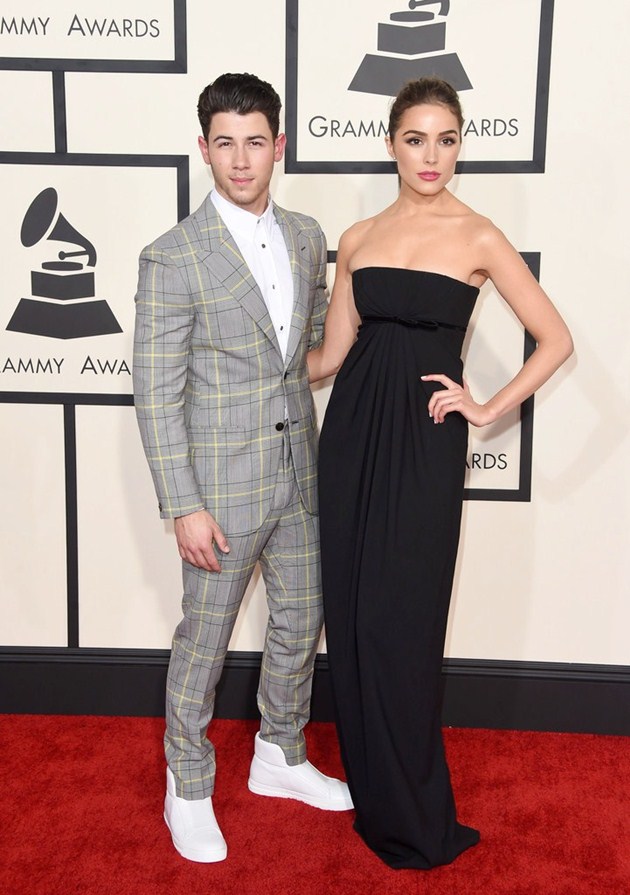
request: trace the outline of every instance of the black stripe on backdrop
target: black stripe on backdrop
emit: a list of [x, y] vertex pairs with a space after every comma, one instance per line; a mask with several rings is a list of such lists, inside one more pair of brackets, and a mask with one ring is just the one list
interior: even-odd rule
[[54, 117], [55, 153], [67, 153], [67, 129], [66, 106], [65, 81], [65, 73], [62, 71], [53, 71], [52, 75], [53, 87], [53, 113]]
[[78, 561], [78, 518], [77, 473], [76, 414], [76, 404], [64, 403], [64, 440], [65, 486], [66, 537], [67, 611], [67, 644], [70, 648], [79, 647], [79, 584]]
[[[536, 123], [534, 131], [533, 148], [533, 159], [536, 173], [544, 173], [546, 161], [546, 151], [548, 120], [549, 88], [551, 71], [551, 60], [553, 25], [554, 0], [549, 0], [541, 4], [541, 14], [539, 34], [539, 53], [536, 90]], [[544, 114], [538, 114], [538, 110], [544, 110]]]
[[[442, 680], [444, 688], [443, 724], [447, 726], [630, 735], [630, 716], [627, 709], [630, 686], [630, 667], [606, 665], [463, 659], [445, 659]], [[0, 647], [0, 712], [25, 713], [162, 716], [169, 651]], [[256, 695], [260, 669], [260, 653], [229, 652], [217, 693], [215, 716], [221, 718], [258, 718]], [[319, 654], [315, 663], [311, 717], [316, 721], [334, 720], [327, 657]]]

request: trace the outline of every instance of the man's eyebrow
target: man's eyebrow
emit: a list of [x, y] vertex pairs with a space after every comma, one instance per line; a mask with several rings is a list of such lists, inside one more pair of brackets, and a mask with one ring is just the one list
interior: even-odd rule
[[[233, 136], [229, 135], [224, 135], [220, 134], [213, 138], [212, 143], [216, 142], [220, 140], [234, 140]], [[262, 134], [253, 134], [246, 137], [247, 140], [267, 140], [266, 136]]]

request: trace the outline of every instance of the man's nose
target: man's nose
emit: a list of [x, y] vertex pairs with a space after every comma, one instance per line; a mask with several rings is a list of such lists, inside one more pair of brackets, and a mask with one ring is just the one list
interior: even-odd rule
[[236, 146], [233, 158], [233, 165], [238, 168], [243, 168], [248, 167], [248, 157], [247, 152], [245, 147], [241, 146], [242, 147]]

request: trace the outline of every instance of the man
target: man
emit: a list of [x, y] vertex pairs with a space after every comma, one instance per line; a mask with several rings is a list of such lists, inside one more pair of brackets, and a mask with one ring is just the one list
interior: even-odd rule
[[279, 132], [280, 99], [270, 85], [249, 74], [223, 74], [202, 92], [198, 105], [201, 155], [212, 171], [215, 187], [198, 210], [143, 251], [140, 260], [134, 360], [134, 386], [138, 419], [163, 518], [172, 518], [183, 567], [183, 617], [175, 632], [167, 681], [165, 748], [168, 768], [165, 818], [178, 852], [192, 861], [211, 862], [225, 859], [228, 850], [212, 810], [216, 757], [205, 732], [212, 715], [215, 691], [241, 600], [258, 560], [266, 586], [269, 614], [258, 695], [261, 718], [248, 785], [257, 794], [297, 799], [322, 809], [345, 810], [353, 807], [346, 784], [320, 774], [306, 759], [303, 728], [308, 719], [313, 666], [322, 620], [316, 487], [316, 426], [305, 361], [306, 352], [321, 339], [326, 308], [326, 239], [312, 218], [283, 210], [269, 200], [269, 187], [274, 164], [282, 159], [286, 137]]

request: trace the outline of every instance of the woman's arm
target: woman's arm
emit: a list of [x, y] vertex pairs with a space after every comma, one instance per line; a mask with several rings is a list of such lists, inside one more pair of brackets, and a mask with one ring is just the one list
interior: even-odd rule
[[445, 388], [434, 393], [428, 404], [429, 413], [436, 423], [443, 422], [447, 412], [458, 411], [474, 426], [484, 426], [499, 418], [520, 404], [548, 380], [573, 351], [573, 343], [567, 326], [516, 250], [495, 226], [487, 225], [480, 236], [478, 248], [483, 262], [479, 269], [490, 278], [498, 291], [511, 307], [521, 323], [531, 334], [537, 343], [536, 349], [513, 379], [482, 406], [473, 400], [465, 383], [463, 387], [441, 374], [431, 374], [422, 379], [441, 382]]
[[308, 352], [307, 359], [310, 382], [315, 382], [338, 372], [350, 348], [355, 341], [360, 319], [355, 307], [352, 289], [352, 279], [348, 262], [354, 246], [351, 232], [347, 231], [340, 239], [336, 265], [335, 280], [329, 308], [326, 316], [323, 341], [320, 346]]

